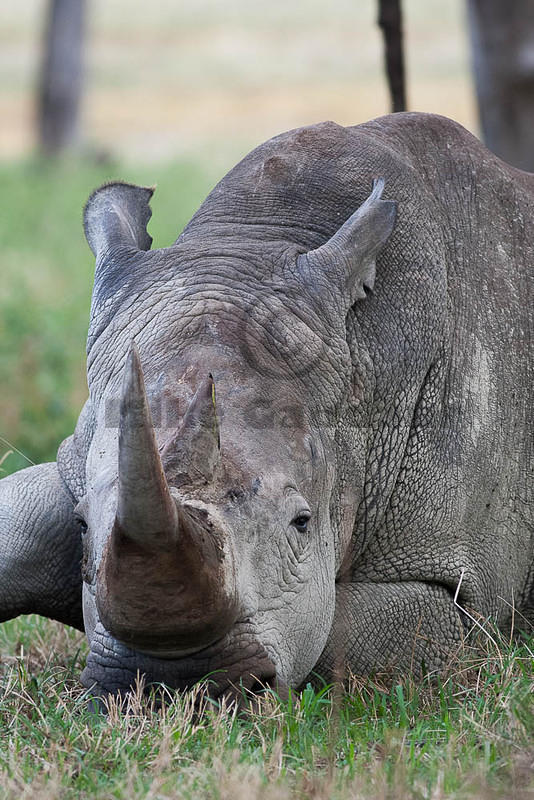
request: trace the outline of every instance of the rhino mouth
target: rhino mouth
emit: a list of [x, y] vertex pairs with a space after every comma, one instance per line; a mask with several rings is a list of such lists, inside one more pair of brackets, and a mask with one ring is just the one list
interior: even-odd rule
[[99, 622], [95, 629], [87, 662], [81, 677], [82, 684], [95, 696], [123, 695], [136, 691], [141, 678], [146, 693], [163, 686], [172, 690], [187, 691], [200, 682], [206, 681], [208, 697], [218, 701], [236, 702], [240, 705], [249, 698], [259, 695], [272, 688], [283, 700], [287, 695], [287, 686], [278, 674], [274, 663], [256, 637], [250, 623], [239, 623], [222, 639], [201, 650], [189, 653], [183, 653], [178, 657], [164, 657], [162, 653], [150, 654], [131, 649], [116, 639]]

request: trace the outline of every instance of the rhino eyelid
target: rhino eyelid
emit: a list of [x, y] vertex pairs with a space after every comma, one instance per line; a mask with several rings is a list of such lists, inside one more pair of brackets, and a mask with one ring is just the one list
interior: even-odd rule
[[293, 520], [300, 518], [305, 518], [309, 521], [311, 517], [311, 512], [309, 508], [302, 508], [298, 513], [294, 515]]
[[87, 508], [87, 499], [88, 498], [84, 497], [74, 506], [73, 511], [74, 516], [78, 519], [79, 518], [83, 520], [85, 519], [85, 512]]
[[299, 495], [300, 494], [296, 486], [292, 484], [287, 484], [284, 488], [284, 493], [288, 496], [295, 494]]

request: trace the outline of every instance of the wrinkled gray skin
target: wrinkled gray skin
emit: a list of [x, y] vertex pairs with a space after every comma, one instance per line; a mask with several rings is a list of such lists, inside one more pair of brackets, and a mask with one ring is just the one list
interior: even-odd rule
[[[86, 209], [86, 235], [98, 259], [88, 345], [89, 398], [74, 434], [60, 448], [57, 462], [25, 470], [0, 482], [0, 620], [33, 610], [76, 626], [82, 626], [81, 537], [83, 541], [83, 618], [91, 649], [82, 682], [98, 691], [127, 690], [139, 671], [172, 687], [187, 687], [211, 671], [216, 695], [231, 692], [230, 683], [298, 685], [314, 670], [328, 678], [342, 662], [361, 675], [391, 665], [401, 670], [439, 669], [463, 638], [466, 620], [459, 606], [508, 626], [513, 603], [521, 626], [531, 613], [533, 505], [532, 362], [534, 306], [532, 292], [534, 178], [499, 161], [457, 123], [432, 115], [397, 113], [350, 129], [329, 122], [280, 135], [257, 148], [230, 172], [213, 191], [173, 246], [151, 252], [146, 226], [151, 191], [116, 183], [95, 192]], [[153, 430], [144, 405], [143, 376], [152, 412]]]

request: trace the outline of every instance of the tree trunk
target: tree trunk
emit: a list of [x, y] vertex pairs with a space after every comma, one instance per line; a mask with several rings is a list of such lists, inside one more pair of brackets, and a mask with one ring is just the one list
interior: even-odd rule
[[83, 68], [83, 45], [85, 22], [85, 0], [49, 0], [49, 10], [45, 34], [43, 59], [38, 91], [38, 129], [40, 150], [47, 155], [55, 155], [76, 145], [79, 134], [79, 115]]
[[488, 147], [507, 162], [523, 169], [534, 171], [534, 0], [468, 0], [468, 11], [472, 51], [472, 57], [480, 120], [483, 138]]
[[391, 111], [397, 112], [406, 110], [405, 84], [401, 0], [379, 0], [379, 12], [378, 23], [383, 33], [385, 49], [385, 62], [391, 101]]

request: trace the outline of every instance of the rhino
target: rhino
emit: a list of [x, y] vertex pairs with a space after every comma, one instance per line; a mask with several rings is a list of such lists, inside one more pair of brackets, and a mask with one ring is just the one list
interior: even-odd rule
[[500, 161], [457, 123], [436, 115], [402, 112], [348, 128], [329, 122], [288, 131], [257, 147], [219, 182], [172, 246], [153, 250], [147, 228], [153, 189], [120, 182], [106, 184], [91, 194], [84, 211], [85, 235], [97, 261], [86, 354], [89, 395], [74, 432], [59, 448], [57, 461], [25, 469], [0, 481], [0, 621], [32, 611], [85, 630], [90, 647], [81, 682], [99, 695], [129, 691], [140, 673], [146, 682], [184, 691], [208, 675], [213, 697], [230, 699], [271, 686], [283, 692], [317, 675], [331, 681], [342, 666], [363, 677], [383, 668], [416, 673], [443, 669], [475, 621], [491, 618], [498, 627], [529, 627], [533, 609], [533, 348], [534, 177]]

